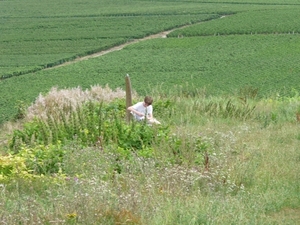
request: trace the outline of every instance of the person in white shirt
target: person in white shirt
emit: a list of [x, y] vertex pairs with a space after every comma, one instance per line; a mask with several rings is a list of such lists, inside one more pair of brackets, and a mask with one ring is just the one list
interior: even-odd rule
[[153, 118], [153, 109], [152, 104], [153, 100], [152, 97], [148, 96], [146, 96], [143, 102], [139, 102], [127, 108], [127, 110], [129, 110], [135, 119], [135, 120], [140, 121], [145, 119], [145, 118], [149, 121], [151, 121]]

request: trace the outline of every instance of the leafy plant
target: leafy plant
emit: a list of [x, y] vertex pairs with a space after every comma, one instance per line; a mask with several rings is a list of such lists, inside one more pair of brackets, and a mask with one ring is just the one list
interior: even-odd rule
[[49, 174], [62, 172], [63, 166], [63, 160], [65, 152], [59, 142], [57, 145], [48, 145], [46, 146], [42, 145], [38, 145], [34, 147], [30, 147], [22, 146], [17, 156], [19, 156], [25, 159], [25, 163], [28, 170], [30, 171], [34, 174]]
[[0, 156], [0, 181], [4, 180], [4, 179], [9, 177], [12, 178], [17, 176], [21, 174], [25, 175], [28, 174], [28, 170], [25, 163], [26, 158], [9, 154], [9, 155], [4, 156]]
[[[167, 126], [150, 126], [145, 122], [138, 122], [126, 123], [125, 119], [124, 101], [116, 100], [108, 104], [106, 103], [97, 103], [89, 102], [80, 107], [79, 106], [67, 116], [63, 112], [59, 113], [60, 117], [55, 120], [49, 113], [46, 120], [40, 119], [36, 119], [25, 124], [22, 130], [15, 130], [12, 138], [10, 142], [10, 147], [15, 153], [20, 152], [25, 153], [24, 145], [30, 147], [30, 152], [37, 152], [38, 149], [47, 153], [49, 147], [64, 144], [75, 139], [80, 142], [82, 146], [88, 146], [99, 145], [103, 148], [112, 144], [125, 151], [138, 150], [145, 149], [151, 146], [155, 143], [158, 144], [163, 140], [168, 137], [169, 130]], [[41, 167], [39, 170], [43, 170]]]

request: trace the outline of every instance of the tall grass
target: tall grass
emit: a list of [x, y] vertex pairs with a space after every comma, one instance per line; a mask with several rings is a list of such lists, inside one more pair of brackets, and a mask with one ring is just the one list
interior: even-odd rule
[[[153, 92], [155, 117], [169, 125], [170, 133], [159, 133], [165, 137], [159, 142], [153, 142], [146, 151], [132, 151], [124, 155], [114, 142], [101, 146], [97, 145], [82, 146], [77, 138], [63, 145], [64, 154], [62, 163], [63, 173], [59, 172], [30, 179], [19, 177], [0, 184], [0, 224], [155, 224], [291, 224], [297, 224], [300, 218], [300, 179], [299, 124], [296, 120], [295, 111], [298, 103], [292, 99], [248, 99], [246, 104], [240, 101], [240, 96], [230, 96], [208, 97], [201, 91], [193, 96], [181, 95], [169, 98]], [[232, 108], [241, 113], [229, 113], [225, 106], [230, 100]], [[208, 106], [216, 104], [221, 111], [213, 110]], [[276, 114], [277, 120], [270, 119], [267, 114]], [[250, 108], [252, 113], [244, 115]], [[209, 157], [206, 162], [204, 156]]]

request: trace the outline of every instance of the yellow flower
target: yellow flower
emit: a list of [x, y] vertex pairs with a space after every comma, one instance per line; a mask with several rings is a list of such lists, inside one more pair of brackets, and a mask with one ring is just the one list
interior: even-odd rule
[[75, 213], [69, 213], [71, 214], [67, 214], [68, 219], [73, 219], [77, 217], [77, 214]]

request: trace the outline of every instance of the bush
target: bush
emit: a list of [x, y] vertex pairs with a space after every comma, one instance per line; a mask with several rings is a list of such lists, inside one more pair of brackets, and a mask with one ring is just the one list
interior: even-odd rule
[[2, 180], [6, 177], [9, 176], [13, 176], [17, 174], [19, 170], [20, 171], [26, 171], [25, 159], [21, 157], [16, 157], [12, 155], [7, 155], [5, 156], [0, 156], [0, 180]]
[[27, 168], [31, 173], [36, 174], [47, 174], [58, 173], [62, 171], [63, 161], [63, 157], [64, 159], [65, 152], [59, 143], [56, 145], [50, 145], [46, 146], [42, 145], [38, 145], [34, 147], [30, 148], [31, 147], [22, 146], [21, 149], [17, 155], [18, 156], [24, 159], [25, 159], [25, 163]]

